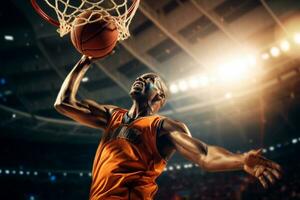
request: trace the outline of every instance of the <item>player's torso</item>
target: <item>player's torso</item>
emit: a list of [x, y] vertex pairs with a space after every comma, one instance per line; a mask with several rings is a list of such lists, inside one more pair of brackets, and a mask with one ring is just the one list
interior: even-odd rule
[[151, 199], [157, 188], [155, 180], [165, 167], [166, 163], [159, 153], [156, 146], [156, 131], [161, 119], [159, 116], [142, 117], [130, 123], [124, 123], [123, 120], [125, 112], [127, 111], [121, 110], [113, 114], [112, 119], [106, 132], [97, 150], [93, 167], [93, 180], [91, 192], [91, 196], [96, 195], [97, 192], [106, 198], [112, 194], [118, 193], [118, 195], [124, 196], [124, 199], [128, 199], [128, 193], [132, 190], [132, 196], [143, 193], [143, 198], [136, 198], [139, 199]]

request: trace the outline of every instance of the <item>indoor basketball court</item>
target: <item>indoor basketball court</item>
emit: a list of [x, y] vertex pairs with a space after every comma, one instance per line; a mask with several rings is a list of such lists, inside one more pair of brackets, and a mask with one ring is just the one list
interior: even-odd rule
[[0, 10], [1, 22], [0, 117], [0, 199], [33, 200], [85, 199], [94, 200], [204, 200], [300, 199], [300, 176], [298, 156], [300, 140], [300, 97], [300, 2], [295, 0], [137, 0], [13, 0], [3, 2]]

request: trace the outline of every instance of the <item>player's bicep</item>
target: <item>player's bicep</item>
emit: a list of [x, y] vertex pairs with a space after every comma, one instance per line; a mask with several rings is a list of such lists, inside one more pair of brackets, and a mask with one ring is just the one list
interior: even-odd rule
[[55, 108], [62, 114], [76, 121], [81, 124], [91, 127], [96, 128], [101, 128], [105, 129], [111, 115], [111, 111], [115, 108], [117, 108], [115, 106], [107, 105], [102, 105], [95, 102], [91, 100], [86, 100], [78, 102], [72, 104], [63, 101], [60, 105], [56, 105]]
[[169, 120], [165, 120], [162, 126], [164, 133], [173, 145], [174, 147], [177, 151], [179, 153], [186, 158], [194, 162], [198, 163], [201, 157], [202, 156], [207, 154], [207, 145], [203, 142], [197, 139], [192, 137], [189, 130], [188, 129], [183, 123], [171, 120], [167, 119]]

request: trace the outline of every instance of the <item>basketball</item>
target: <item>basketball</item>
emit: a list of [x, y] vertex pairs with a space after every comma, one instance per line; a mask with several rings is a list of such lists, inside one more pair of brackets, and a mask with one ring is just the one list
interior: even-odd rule
[[[117, 42], [118, 38], [118, 31], [116, 27], [113, 23], [102, 20], [96, 20], [101, 18], [100, 13], [96, 13], [92, 11], [86, 11], [79, 15], [75, 18], [71, 32], [71, 40], [74, 46], [81, 54], [95, 58], [99, 58], [104, 57], [110, 54], [114, 48]], [[83, 23], [87, 20], [91, 21], [88, 23]]]

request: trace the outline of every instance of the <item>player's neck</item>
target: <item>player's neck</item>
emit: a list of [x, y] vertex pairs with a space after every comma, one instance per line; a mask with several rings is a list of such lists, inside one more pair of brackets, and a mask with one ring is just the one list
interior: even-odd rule
[[146, 103], [142, 102], [138, 102], [134, 100], [132, 105], [128, 112], [128, 116], [133, 119], [135, 119], [141, 117], [153, 115], [153, 113], [151, 107]]

